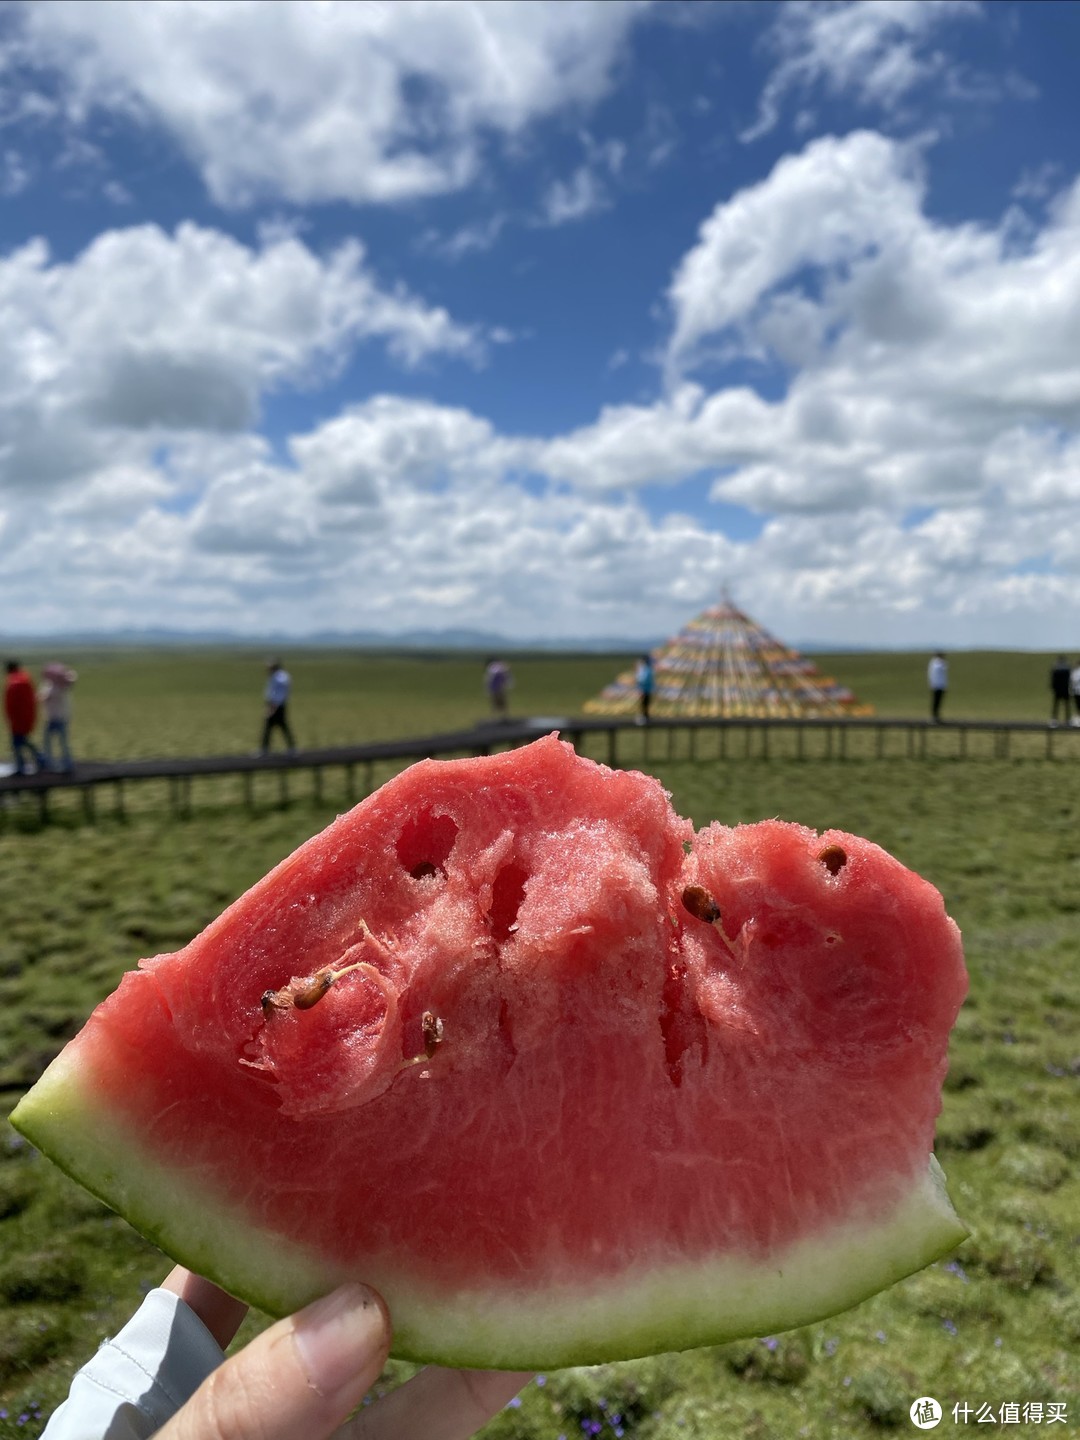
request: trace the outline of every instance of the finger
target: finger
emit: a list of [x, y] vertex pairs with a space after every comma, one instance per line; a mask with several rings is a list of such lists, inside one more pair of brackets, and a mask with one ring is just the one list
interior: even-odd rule
[[428, 1367], [358, 1416], [342, 1430], [339, 1440], [466, 1440], [498, 1412], [532, 1378], [530, 1373], [485, 1371]]
[[211, 1282], [181, 1266], [175, 1266], [160, 1287], [179, 1296], [200, 1319], [222, 1350], [226, 1349], [236, 1333], [247, 1312], [248, 1306], [225, 1292]]
[[385, 1307], [376, 1293], [359, 1284], [348, 1284], [263, 1332], [244, 1349], [220, 1366], [160, 1433], [160, 1440], [297, 1440], [326, 1440], [354, 1409], [381, 1372], [389, 1351], [390, 1327]]

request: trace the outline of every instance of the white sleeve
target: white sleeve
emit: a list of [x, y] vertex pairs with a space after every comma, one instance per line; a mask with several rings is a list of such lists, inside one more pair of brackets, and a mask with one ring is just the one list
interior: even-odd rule
[[75, 1376], [67, 1399], [52, 1415], [41, 1440], [148, 1440], [173, 1416], [224, 1358], [223, 1352], [193, 1311], [173, 1293], [157, 1288], [148, 1294], [141, 1308], [114, 1339], [104, 1341], [94, 1356]]

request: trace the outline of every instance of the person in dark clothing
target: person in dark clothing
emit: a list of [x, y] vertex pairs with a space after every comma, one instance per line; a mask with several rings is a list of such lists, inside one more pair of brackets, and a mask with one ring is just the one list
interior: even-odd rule
[[1062, 719], [1069, 722], [1071, 673], [1067, 656], [1059, 655], [1050, 673], [1050, 686], [1052, 694], [1051, 724], [1057, 723], [1059, 708], [1062, 712]]

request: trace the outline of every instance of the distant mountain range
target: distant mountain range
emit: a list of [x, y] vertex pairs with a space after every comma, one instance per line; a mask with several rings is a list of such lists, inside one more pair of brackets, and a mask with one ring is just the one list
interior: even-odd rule
[[[669, 636], [647, 639], [610, 636], [516, 639], [494, 632], [464, 628], [409, 630], [397, 633], [369, 630], [353, 631], [323, 630], [301, 636], [277, 634], [253, 636], [227, 630], [184, 631], [161, 626], [103, 631], [0, 637], [0, 651], [18, 655], [21, 650], [38, 652], [49, 649], [108, 647], [127, 648], [224, 647], [286, 652], [307, 649], [415, 650], [420, 651], [591, 653], [640, 654], [664, 644]], [[792, 648], [805, 654], [869, 653], [891, 650], [911, 652], [921, 649], [916, 645], [874, 646], [809, 639], [795, 642]]]
[[26, 635], [0, 639], [0, 649], [34, 651], [53, 648], [81, 648], [99, 646], [149, 648], [221, 646], [284, 652], [318, 648], [338, 648], [384, 650], [459, 650], [469, 652], [543, 651], [560, 652], [637, 653], [660, 643], [615, 637], [589, 637], [555, 640], [547, 638], [513, 639], [497, 633], [468, 629], [417, 629], [396, 633], [373, 631], [319, 631], [301, 636], [273, 635], [251, 636], [225, 630], [185, 631], [157, 627], [141, 629], [131, 628], [106, 632], [81, 631], [58, 635]]

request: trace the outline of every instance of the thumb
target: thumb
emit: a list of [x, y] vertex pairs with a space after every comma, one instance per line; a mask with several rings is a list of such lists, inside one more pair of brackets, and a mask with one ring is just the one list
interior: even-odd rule
[[381, 1297], [364, 1286], [351, 1282], [266, 1330], [241, 1351], [216, 1369], [160, 1433], [160, 1440], [293, 1440], [300, 1434], [307, 1440], [325, 1440], [354, 1411], [385, 1365], [390, 1342], [390, 1322]]

